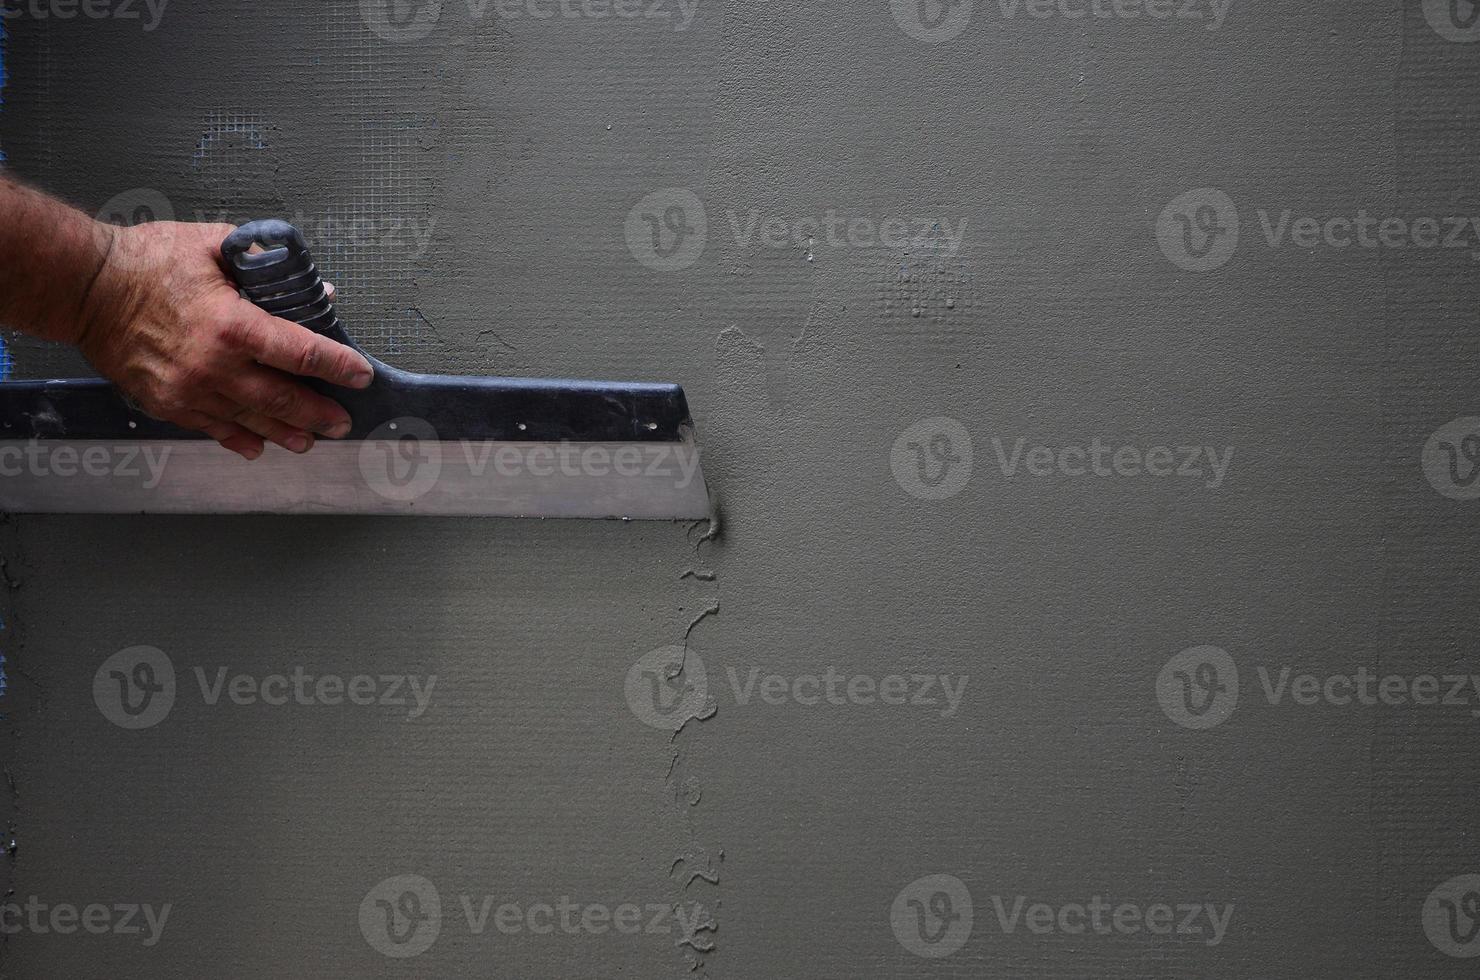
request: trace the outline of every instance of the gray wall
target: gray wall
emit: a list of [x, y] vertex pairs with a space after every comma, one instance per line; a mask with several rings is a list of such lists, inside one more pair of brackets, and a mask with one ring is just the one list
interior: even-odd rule
[[[1424, 676], [1475, 675], [1475, 496], [1462, 437], [1477, 432], [1476, 225], [1448, 248], [1450, 216], [1480, 216], [1480, 51], [1440, 3], [1232, 3], [1220, 19], [1067, 15], [1060, 7], [956, 0], [931, 30], [913, 1], [709, 2], [669, 18], [595, 18], [580, 6], [447, 3], [418, 39], [387, 28], [380, 3], [171, 3], [158, 15], [11, 19], [1, 143], [15, 171], [94, 210], [299, 220], [343, 294], [342, 315], [373, 349], [413, 368], [684, 382], [723, 519], [713, 527], [583, 522], [19, 517], [0, 529], [7, 576], [4, 813], [17, 843], [3, 869], [9, 902], [42, 904], [0, 942], [4, 977], [1471, 977], [1480, 942], [1449, 939], [1444, 903], [1477, 891], [1474, 796], [1480, 680], [1430, 706]], [[427, 706], [239, 703], [208, 688], [229, 675], [436, 676]], [[160, 650], [176, 677], [173, 707], [147, 729], [116, 725], [93, 678], [108, 658], [141, 645]], [[1385, 245], [1269, 242], [1289, 219], [1396, 218]], [[1407, 704], [1335, 703], [1358, 672], [1399, 678]], [[639, 659], [687, 642], [687, 670], [656, 703]], [[396, 946], [374, 901], [409, 893], [429, 916]], [[121, 932], [122, 904], [167, 905], [164, 927]], [[97, 933], [56, 934], [51, 912], [92, 905]], [[1279, 684], [1283, 672], [1338, 680], [1303, 704]], [[789, 242], [797, 222], [833, 212], [856, 225]], [[653, 725], [681, 690], [694, 717], [676, 733]], [[22, 372], [55, 371], [66, 355], [23, 347]], [[580, 905], [544, 934], [541, 903]], [[1074, 451], [1105, 446], [1097, 476]], [[1101, 926], [1073, 930], [1098, 895]]]

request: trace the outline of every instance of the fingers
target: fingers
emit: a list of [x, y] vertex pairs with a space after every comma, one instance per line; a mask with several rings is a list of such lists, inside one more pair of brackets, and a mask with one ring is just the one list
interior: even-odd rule
[[[265, 439], [296, 453], [307, 452], [315, 442], [310, 433], [264, 416], [219, 394], [211, 394], [201, 398], [197, 406], [199, 411], [214, 419], [225, 420], [231, 425], [245, 433], [244, 442], [254, 445], [259, 456]], [[235, 449], [234, 445], [226, 447]]]
[[373, 381], [373, 369], [365, 357], [353, 349], [292, 322], [271, 316], [243, 302], [242, 316], [226, 334], [227, 343], [239, 353], [249, 356], [261, 364], [298, 376], [317, 378], [344, 387], [365, 388]]
[[[351, 419], [347, 411], [335, 401], [318, 394], [278, 372], [254, 365], [223, 381], [221, 394], [240, 409], [228, 417], [294, 452], [303, 452], [312, 445], [312, 439], [308, 437], [306, 446], [298, 447], [311, 432], [340, 439], [350, 431]], [[271, 428], [268, 432], [255, 423], [263, 423]]]
[[226, 448], [250, 460], [258, 458], [264, 450], [264, 440], [270, 441], [294, 453], [305, 453], [312, 448], [314, 440], [312, 435], [274, 419], [233, 404], [225, 398], [213, 397], [201, 400], [203, 408], [181, 412], [170, 419], [174, 424], [204, 432]]
[[172, 420], [177, 425], [203, 432], [228, 449], [251, 461], [259, 458], [264, 448], [262, 438], [237, 424], [196, 411], [186, 411]]
[[[231, 435], [223, 436], [213, 435], [222, 447], [237, 453], [249, 461], [259, 459], [265, 448], [264, 440], [259, 434], [242, 429], [229, 423], [219, 423], [224, 428], [229, 427], [238, 431]], [[206, 433], [211, 434], [209, 428]]]
[[[351, 431], [351, 417], [339, 403], [308, 388], [303, 377], [347, 388], [364, 388], [373, 381], [373, 364], [358, 351], [287, 320], [275, 318], [242, 299], [220, 252], [220, 244], [233, 229], [228, 225], [155, 223], [153, 233], [136, 232], [152, 257], [139, 302], [130, 301], [127, 323], [90, 346], [87, 353], [102, 374], [114, 380], [148, 414], [205, 434], [249, 460], [261, 455], [268, 440], [299, 454], [313, 447], [315, 433], [339, 438]], [[337, 295], [332, 285], [325, 285], [328, 296]]]
[[242, 408], [232, 421], [261, 437], [294, 453], [301, 454], [308, 452], [314, 446], [314, 438], [312, 434], [285, 424], [279, 420]]

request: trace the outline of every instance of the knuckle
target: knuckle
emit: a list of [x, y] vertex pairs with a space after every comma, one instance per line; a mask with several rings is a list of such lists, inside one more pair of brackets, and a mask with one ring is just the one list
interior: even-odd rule
[[284, 419], [294, 414], [299, 405], [299, 399], [295, 391], [290, 388], [281, 388], [269, 392], [264, 402], [263, 407], [265, 414], [275, 418]]
[[295, 370], [297, 374], [308, 376], [316, 375], [324, 360], [320, 346], [312, 341], [304, 341], [294, 358]]
[[145, 410], [152, 416], [168, 421], [173, 421], [187, 410], [184, 400], [178, 393], [171, 391], [167, 391], [151, 396], [144, 401]]
[[318, 422], [314, 428], [319, 431], [324, 431], [334, 428], [346, 420], [347, 414], [341, 409], [333, 405], [323, 407], [318, 413]]
[[221, 345], [230, 351], [240, 353], [252, 349], [255, 332], [250, 322], [240, 318], [232, 318], [226, 320], [220, 325], [218, 334]]
[[161, 413], [177, 413], [184, 408], [184, 398], [172, 373], [163, 373], [150, 379], [149, 383], [139, 392], [139, 402], [153, 415], [159, 417]]
[[214, 372], [210, 366], [204, 363], [196, 362], [182, 365], [178, 368], [173, 379], [172, 386], [179, 391], [190, 392], [205, 390], [213, 387]]

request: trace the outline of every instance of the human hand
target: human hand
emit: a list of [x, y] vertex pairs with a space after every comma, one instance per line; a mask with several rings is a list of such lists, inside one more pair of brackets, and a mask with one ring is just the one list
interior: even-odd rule
[[221, 264], [220, 246], [233, 225], [157, 222], [110, 229], [113, 241], [85, 301], [77, 345], [89, 362], [151, 416], [206, 434], [249, 460], [261, 456], [265, 439], [296, 453], [308, 452], [316, 434], [338, 439], [348, 433], [352, 422], [344, 407], [298, 382], [293, 376], [317, 378], [343, 387], [364, 388], [374, 379], [370, 363], [357, 351], [289, 321], [270, 316], [243, 298]]

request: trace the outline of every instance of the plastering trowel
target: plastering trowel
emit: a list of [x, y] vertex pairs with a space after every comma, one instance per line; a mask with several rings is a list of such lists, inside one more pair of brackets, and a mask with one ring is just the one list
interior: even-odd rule
[[[200, 435], [146, 416], [103, 379], [0, 382], [0, 511], [25, 513], [312, 513], [466, 515], [575, 518], [697, 519], [709, 516], [709, 500], [684, 392], [679, 385], [423, 375], [400, 370], [371, 358], [376, 377], [369, 389], [353, 390], [306, 379], [304, 383], [341, 403], [352, 417], [352, 431], [343, 440], [323, 440], [301, 457], [270, 445], [259, 459], [249, 462]], [[262, 309], [357, 349], [338, 319], [301, 234], [285, 221], [258, 221], [239, 227], [222, 245], [223, 259], [246, 297]]]

